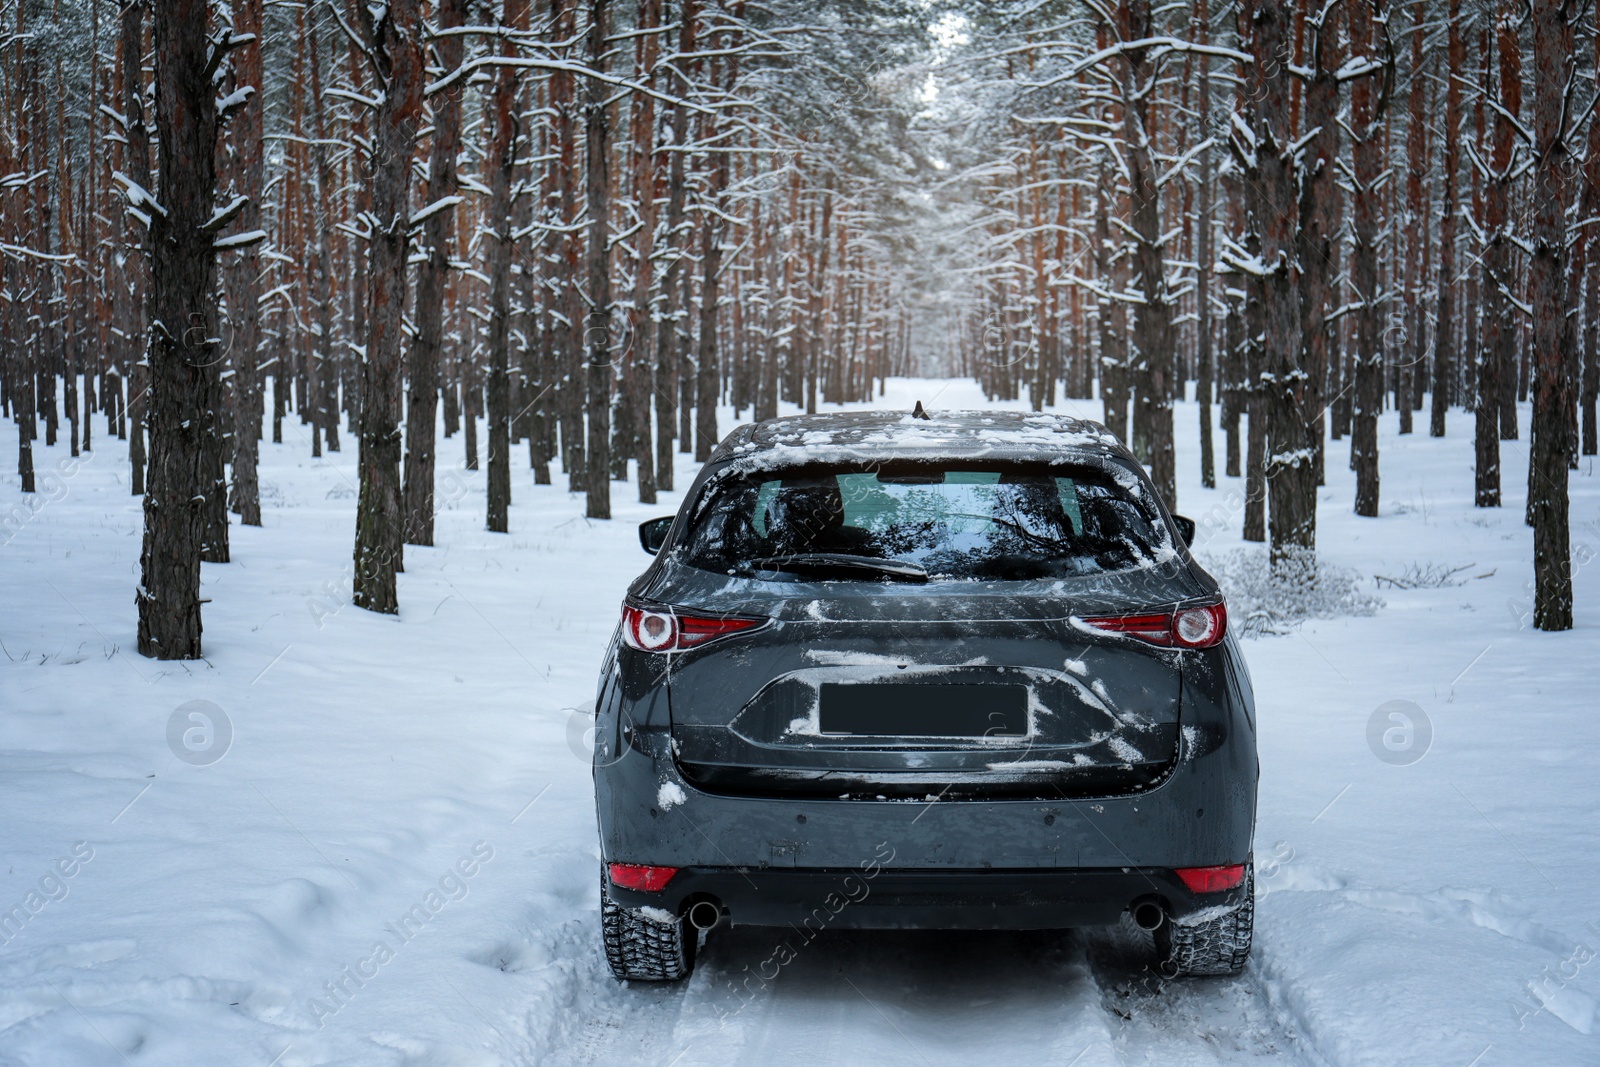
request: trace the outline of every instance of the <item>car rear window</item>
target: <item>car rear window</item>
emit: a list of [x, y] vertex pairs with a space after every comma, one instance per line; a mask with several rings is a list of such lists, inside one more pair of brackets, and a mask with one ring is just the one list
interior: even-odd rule
[[1171, 549], [1132, 475], [1121, 484], [1107, 472], [1091, 467], [949, 465], [867, 469], [807, 468], [739, 476], [720, 485], [697, 514], [686, 547], [686, 561], [697, 567], [728, 573], [750, 572], [753, 562], [770, 571], [771, 560], [823, 554], [913, 564], [935, 578], [1030, 579], [1078, 576], [1152, 565]]

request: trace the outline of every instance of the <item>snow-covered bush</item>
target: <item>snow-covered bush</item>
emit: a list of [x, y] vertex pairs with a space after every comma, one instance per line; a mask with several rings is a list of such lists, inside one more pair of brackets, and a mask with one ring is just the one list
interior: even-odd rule
[[1360, 590], [1361, 577], [1356, 571], [1320, 560], [1313, 553], [1281, 560], [1276, 568], [1270, 565], [1266, 547], [1238, 549], [1202, 554], [1199, 562], [1217, 579], [1226, 597], [1230, 623], [1242, 637], [1289, 633], [1306, 619], [1372, 615], [1384, 604], [1380, 597]]

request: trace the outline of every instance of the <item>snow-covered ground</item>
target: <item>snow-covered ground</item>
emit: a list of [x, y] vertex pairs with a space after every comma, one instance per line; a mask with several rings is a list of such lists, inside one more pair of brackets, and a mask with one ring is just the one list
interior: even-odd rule
[[[615, 521], [586, 522], [581, 500], [516, 471], [510, 535], [483, 531], [484, 474], [460, 471], [460, 438], [442, 442], [438, 548], [407, 548], [398, 620], [347, 605], [355, 498], [354, 449], [312, 461], [298, 421], [286, 420], [284, 445], [262, 445], [263, 529], [232, 528], [233, 563], [205, 567], [205, 661], [158, 664], [133, 650], [141, 504], [129, 496], [125, 446], [95, 430], [95, 451], [71, 466], [64, 446], [37, 449], [41, 493], [30, 505], [17, 490], [14, 431], [0, 436], [0, 515], [30, 511], [0, 550], [0, 1064], [378, 1065], [872, 1063], [1054, 1063], [1571, 1064], [1600, 1062], [1600, 873], [1594, 811], [1600, 799], [1600, 490], [1590, 458], [1572, 478], [1578, 627], [1565, 635], [1531, 630], [1531, 532], [1522, 524], [1525, 442], [1505, 444], [1506, 507], [1473, 509], [1470, 419], [1453, 411], [1449, 438], [1397, 437], [1392, 413], [1382, 421], [1383, 515], [1356, 519], [1345, 443], [1333, 444], [1318, 522], [1322, 556], [1383, 606], [1312, 621], [1245, 643], [1262, 712], [1256, 951], [1242, 978], [1166, 982], [1145, 968], [1140, 936], [1132, 928], [1050, 934], [824, 933], [770, 982], [756, 975], [779, 935], [747, 928], [714, 932], [693, 978], [680, 988], [619, 987], [598, 950], [596, 842], [583, 713], [627, 583], [645, 565], [633, 524], [674, 508], [634, 505], [632, 485], [615, 485]], [[1201, 555], [1238, 574], [1240, 480], [1200, 491], [1192, 403], [1178, 406], [1180, 510], [1201, 521]], [[971, 383], [893, 381], [884, 405], [985, 406]], [[1415, 577], [1430, 567], [1456, 585], [1379, 589], [1374, 576]]]

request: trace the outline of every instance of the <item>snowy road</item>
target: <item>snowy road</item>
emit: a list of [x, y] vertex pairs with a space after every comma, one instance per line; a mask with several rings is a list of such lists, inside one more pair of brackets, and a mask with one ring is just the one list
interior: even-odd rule
[[[25, 508], [0, 545], [0, 857], [0, 930], [0, 1064], [477, 1065], [1018, 1062], [1060, 1064], [1580, 1064], [1600, 1062], [1600, 908], [1593, 811], [1599, 798], [1600, 494], [1590, 459], [1573, 477], [1578, 629], [1551, 636], [1521, 626], [1532, 547], [1514, 477], [1503, 510], [1472, 509], [1469, 423], [1453, 413], [1451, 438], [1397, 438], [1384, 420], [1382, 518], [1355, 519], [1343, 442], [1333, 445], [1319, 519], [1321, 551], [1384, 603], [1373, 613], [1320, 618], [1245, 643], [1262, 709], [1257, 951], [1241, 979], [1167, 983], [1146, 970], [1141, 936], [1130, 928], [1045, 934], [824, 933], [765, 981], [781, 931], [715, 930], [692, 980], [680, 988], [621, 988], [607, 976], [597, 947], [597, 855], [581, 713], [625, 585], [644, 565], [632, 523], [672, 509], [639, 507], [619, 485], [616, 522], [585, 523], [581, 499], [517, 478], [510, 536], [482, 531], [483, 476], [454, 471], [459, 440], [443, 445], [439, 548], [408, 550], [399, 621], [347, 606], [355, 454], [310, 459], [291, 418], [283, 446], [263, 446], [264, 530], [233, 528], [234, 563], [206, 567], [206, 661], [159, 665], [132, 652], [140, 511], [127, 491], [125, 449], [98, 436], [94, 456], [63, 466], [64, 448], [38, 450], [42, 486], [35, 515], [9, 475], [0, 486], [0, 513]], [[1190, 405], [1178, 405], [1180, 510], [1201, 521], [1202, 556], [1238, 568], [1238, 479], [1198, 491]], [[982, 406], [971, 384], [891, 382], [889, 405]], [[189, 702], [205, 701], [217, 733], [184, 748]], [[1413, 577], [1461, 568], [1434, 588], [1379, 588], [1374, 576]], [[1409, 709], [1411, 747], [1383, 748], [1392, 709]], [[15, 469], [15, 435], [0, 441], [0, 469]], [[1506, 470], [1524, 469], [1522, 445], [1506, 443]]]
[[1000, 1054], [1027, 1062], [1085, 1066], [1141, 1062], [1208, 1064], [1244, 1061], [1319, 1063], [1253, 982], [1169, 983], [1138, 962], [1148, 938], [1129, 930], [1044, 933], [826, 932], [804, 946], [772, 982], [762, 981], [759, 967], [783, 940], [803, 942], [780, 931], [738, 929], [714, 940], [685, 991], [617, 990], [562, 1052], [575, 1063], [653, 1062], [711, 1066], [755, 1063], [969, 1064], [988, 1061]]

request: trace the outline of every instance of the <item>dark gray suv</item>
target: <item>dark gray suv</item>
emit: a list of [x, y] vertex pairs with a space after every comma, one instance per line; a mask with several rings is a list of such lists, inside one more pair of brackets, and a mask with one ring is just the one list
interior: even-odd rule
[[688, 490], [679, 515], [642, 524], [640, 541], [656, 560], [631, 586], [599, 680], [594, 774], [602, 852], [602, 922], [605, 956], [618, 979], [674, 980], [690, 973], [700, 933], [720, 923], [788, 926], [810, 935], [823, 928], [1046, 929], [1117, 923], [1125, 916], [1150, 931], [1167, 974], [1228, 974], [1240, 971], [1250, 950], [1253, 912], [1252, 841], [1258, 773], [1251, 683], [1216, 583], [1187, 551], [1195, 524], [1167, 512], [1136, 459], [1101, 425], [1052, 415], [987, 412], [922, 413], [883, 412], [798, 416], [742, 427], [723, 441]]

